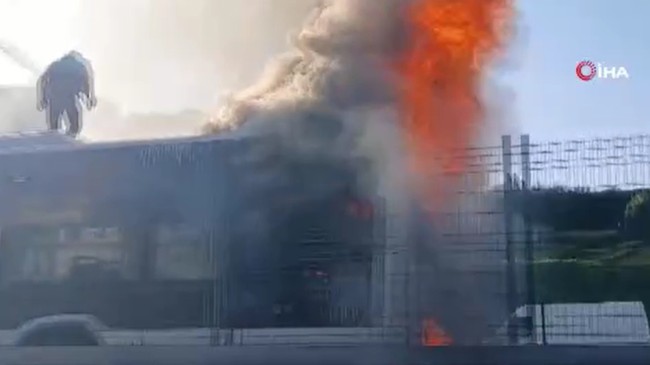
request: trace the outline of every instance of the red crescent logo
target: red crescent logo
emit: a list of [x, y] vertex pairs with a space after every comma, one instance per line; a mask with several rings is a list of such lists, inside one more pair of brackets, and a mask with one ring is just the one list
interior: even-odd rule
[[[577, 64], [576, 69], [576, 74], [581, 80], [585, 81], [589, 81], [593, 79], [596, 75], [597, 72], [595, 64], [591, 61], [582, 61]], [[585, 73], [585, 68], [586, 68], [590, 69], [586, 72]]]

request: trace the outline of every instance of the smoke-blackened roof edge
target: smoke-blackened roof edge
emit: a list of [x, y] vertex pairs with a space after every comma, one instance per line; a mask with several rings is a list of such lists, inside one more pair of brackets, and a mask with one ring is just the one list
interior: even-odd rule
[[184, 137], [120, 141], [110, 141], [98, 142], [86, 141], [70, 137], [60, 133], [47, 131], [42, 131], [38, 132], [29, 132], [6, 134], [0, 135], [0, 155], [5, 154], [17, 154], [51, 152], [83, 150], [97, 150], [106, 149], [155, 145], [160, 147], [205, 142], [234, 140], [239, 139], [229, 135], [203, 135]]

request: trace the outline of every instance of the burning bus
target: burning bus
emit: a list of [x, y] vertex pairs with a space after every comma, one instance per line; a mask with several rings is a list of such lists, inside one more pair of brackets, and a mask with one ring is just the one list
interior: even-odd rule
[[[354, 157], [313, 159], [307, 153], [288, 153], [275, 139], [211, 136], [152, 141], [87, 144], [56, 135], [0, 137], [0, 329], [16, 329], [33, 318], [61, 314], [89, 314], [111, 328], [134, 330], [197, 328], [208, 329], [326, 327], [376, 327], [409, 330], [404, 339], [425, 327], [422, 343], [429, 345], [478, 341], [500, 317], [502, 299], [485, 296], [503, 276], [500, 256], [489, 262], [490, 278], [478, 277], [465, 258], [445, 251], [445, 226], [433, 226], [425, 214], [400, 215], [396, 197], [371, 187], [374, 181], [366, 160]], [[431, 323], [437, 323], [451, 336], [441, 335]], [[464, 221], [452, 225], [470, 229]], [[475, 326], [466, 327], [470, 315]], [[446, 245], [458, 249], [456, 240]]]
[[358, 163], [307, 162], [284, 157], [263, 141], [217, 137], [202, 137], [155, 141], [87, 144], [57, 135], [40, 135], [0, 137], [0, 328], [12, 329], [33, 318], [47, 315], [81, 313], [93, 315], [110, 327], [131, 329], [291, 327], [338, 326], [370, 326], [377, 316], [372, 309], [372, 265], [377, 236], [378, 213], [374, 207], [375, 198], [357, 190]]

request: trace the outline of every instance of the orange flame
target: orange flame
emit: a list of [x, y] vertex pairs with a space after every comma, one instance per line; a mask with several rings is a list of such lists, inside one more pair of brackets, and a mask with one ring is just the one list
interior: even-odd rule
[[458, 152], [470, 146], [477, 134], [483, 115], [483, 108], [479, 95], [480, 82], [490, 63], [503, 47], [509, 21], [514, 13], [511, 0], [418, 0], [410, 7], [406, 15], [410, 31], [409, 35], [410, 45], [399, 64], [398, 71], [404, 81], [402, 96], [404, 130], [408, 143], [411, 167], [417, 175], [418, 188], [436, 202], [442, 197], [438, 181], [432, 181], [435, 168], [458, 175], [467, 169], [466, 163]]
[[428, 347], [447, 346], [453, 343], [452, 339], [438, 326], [437, 322], [433, 319], [427, 319], [423, 321], [422, 330], [422, 345]]

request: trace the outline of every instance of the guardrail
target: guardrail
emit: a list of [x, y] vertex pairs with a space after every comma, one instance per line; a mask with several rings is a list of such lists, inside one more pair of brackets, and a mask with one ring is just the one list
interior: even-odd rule
[[[108, 330], [100, 332], [108, 346], [285, 346], [298, 345], [321, 346], [348, 346], [371, 345], [402, 345], [407, 343], [407, 331], [403, 328], [277, 328], [255, 329], [237, 329], [196, 328], [192, 329], [158, 330]], [[14, 342], [16, 331], [0, 331], [0, 346], [11, 346]]]

